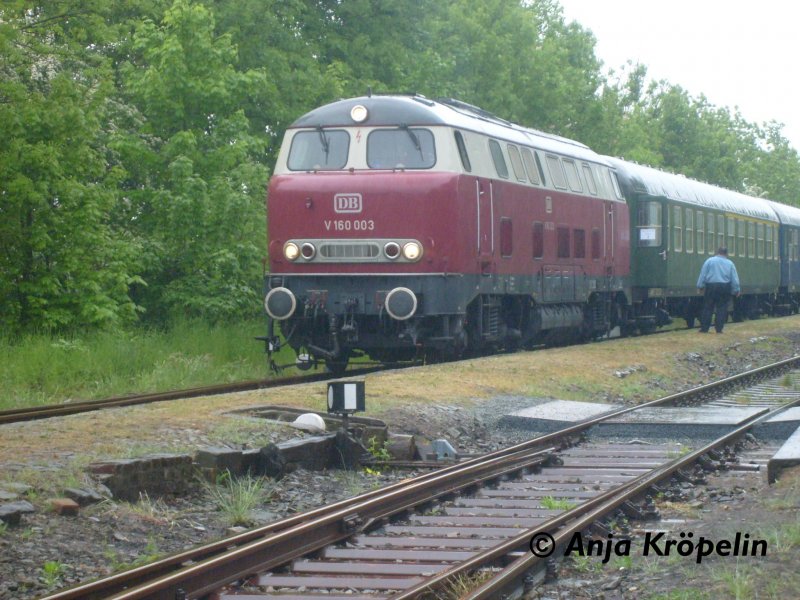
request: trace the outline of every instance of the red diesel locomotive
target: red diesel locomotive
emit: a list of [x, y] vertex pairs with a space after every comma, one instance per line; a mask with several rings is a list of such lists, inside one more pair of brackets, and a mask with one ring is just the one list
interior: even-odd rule
[[393, 362], [421, 356], [453, 357], [472, 352], [592, 338], [629, 322], [626, 292], [630, 260], [629, 213], [614, 171], [607, 160], [580, 143], [515, 125], [462, 102], [395, 95], [348, 99], [323, 106], [299, 118], [287, 131], [268, 191], [268, 223], [270, 267], [265, 286], [271, 350], [279, 343], [275, 323], [300, 358], [301, 367], [322, 359], [332, 371], [344, 370], [351, 356], [364, 352], [380, 362]]

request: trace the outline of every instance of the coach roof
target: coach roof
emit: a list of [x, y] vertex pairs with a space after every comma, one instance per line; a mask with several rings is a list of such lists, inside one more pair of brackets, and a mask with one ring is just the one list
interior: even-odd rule
[[647, 194], [654, 197], [661, 197], [700, 207], [719, 210], [775, 222], [778, 221], [776, 214], [768, 200], [750, 196], [652, 168], [610, 157], [605, 157], [616, 169], [620, 180], [624, 188], [630, 187], [633, 192]]
[[[452, 99], [433, 100], [417, 95], [402, 96], [398, 95], [374, 95], [341, 100], [315, 109], [297, 119], [289, 128], [346, 127], [361, 126], [374, 127], [407, 125], [412, 126], [447, 126], [475, 132], [506, 141], [601, 164], [608, 164], [605, 160], [582, 143], [520, 126], [504, 120], [474, 106]], [[352, 107], [362, 105], [367, 108], [368, 114], [366, 120], [356, 124], [351, 117]]]

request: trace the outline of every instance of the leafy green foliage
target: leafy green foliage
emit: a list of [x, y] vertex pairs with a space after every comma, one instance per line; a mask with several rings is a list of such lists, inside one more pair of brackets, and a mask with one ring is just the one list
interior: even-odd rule
[[800, 196], [800, 159], [776, 123], [755, 124], [667, 82], [650, 82], [644, 65], [629, 65], [607, 75], [595, 55], [593, 35], [576, 23], [566, 23], [558, 1], [381, 0], [59, 0], [55, 2], [4, 1], [0, 11], [0, 330], [14, 334], [43, 330], [61, 333], [82, 328], [105, 328], [140, 322], [163, 324], [187, 315], [222, 321], [258, 314], [266, 228], [263, 201], [267, 178], [285, 127], [307, 110], [340, 97], [375, 92], [417, 91], [430, 96], [451, 96], [483, 107], [506, 119], [583, 141], [602, 153], [622, 156], [745, 192], [795, 204]]

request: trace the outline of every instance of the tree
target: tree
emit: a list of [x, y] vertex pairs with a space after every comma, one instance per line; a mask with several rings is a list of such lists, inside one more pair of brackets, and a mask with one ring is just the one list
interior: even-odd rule
[[177, 313], [219, 319], [256, 311], [259, 304], [260, 259], [266, 246], [263, 200], [267, 171], [263, 164], [265, 142], [252, 133], [250, 124], [241, 106], [265, 83], [263, 73], [255, 70], [236, 71], [237, 53], [229, 34], [217, 35], [213, 15], [208, 8], [181, 0], [176, 0], [158, 24], [146, 19], [136, 30], [130, 61], [120, 68], [125, 92], [141, 113], [141, 125], [114, 144], [123, 164], [131, 165], [129, 178], [124, 182], [125, 208], [121, 217], [143, 242], [144, 278], [148, 285], [136, 288], [134, 297], [151, 311], [150, 318], [163, 319]]

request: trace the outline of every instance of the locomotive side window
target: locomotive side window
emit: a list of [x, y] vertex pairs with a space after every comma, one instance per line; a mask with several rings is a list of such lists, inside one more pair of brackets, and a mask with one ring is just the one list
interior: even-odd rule
[[619, 183], [616, 172], [609, 171], [610, 181], [611, 179], [613, 189], [616, 196], [618, 200], [624, 200], [624, 197], [621, 191]]
[[695, 219], [696, 227], [696, 236], [697, 234], [696, 250], [698, 254], [703, 254], [705, 251], [705, 236], [704, 229], [705, 217], [703, 212], [697, 210]]
[[406, 127], [395, 129], [376, 129], [369, 134], [367, 140], [367, 162], [369, 167], [375, 169], [392, 169], [396, 168], [411, 169], [425, 169], [432, 168], [436, 161], [434, 138], [432, 132], [426, 129], [414, 129]]
[[557, 227], [557, 258], [570, 258], [570, 229], [567, 227]]
[[548, 167], [554, 186], [557, 188], [567, 190], [567, 185], [566, 179], [561, 162], [557, 156], [548, 154], [546, 157]]
[[532, 232], [532, 257], [535, 259], [541, 259], [544, 254], [544, 224], [541, 222], [534, 222]]
[[641, 202], [638, 207], [637, 237], [639, 247], [654, 247], [661, 246], [662, 242], [662, 212], [660, 203], [655, 201], [648, 201], [646, 202]]
[[717, 247], [721, 247], [725, 246], [725, 217], [722, 215], [717, 215], [717, 238], [718, 240]]
[[529, 180], [533, 183], [539, 185], [541, 182], [539, 172], [532, 153], [530, 149], [522, 147], [521, 154], [527, 174]]
[[507, 149], [515, 176], [519, 181], [526, 182], [526, 177], [521, 157], [518, 149], [515, 145], [508, 144]]
[[684, 216], [685, 218], [685, 249], [688, 254], [694, 252], [694, 236], [693, 209], [686, 208]]
[[287, 165], [290, 170], [297, 171], [332, 170], [339, 170], [344, 168], [348, 159], [350, 136], [346, 131], [338, 130], [325, 130], [321, 128], [314, 131], [303, 131], [296, 133], [292, 140]]
[[593, 171], [589, 165], [584, 163], [582, 166], [583, 171], [587, 184], [590, 194], [597, 196], [598, 192], [597, 185], [595, 180]]
[[574, 258], [585, 258], [586, 254], [586, 249], [585, 230], [581, 229], [574, 229], [573, 232], [573, 240]]
[[747, 222], [747, 254], [750, 258], [755, 256], [755, 224], [752, 222]]
[[575, 192], [583, 192], [583, 186], [582, 186], [576, 164], [573, 160], [563, 159], [563, 163], [565, 168], [568, 183], [571, 190]]
[[501, 218], [500, 225], [500, 245], [501, 257], [511, 257], [513, 249], [513, 229], [512, 220], [509, 218]]
[[463, 167], [466, 172], [471, 172], [471, 165], [464, 140], [462, 135], [460, 131], [455, 131], [455, 138], [458, 150]]
[[593, 228], [592, 231], [591, 244], [592, 260], [599, 260], [601, 256], [601, 236], [599, 228]]
[[500, 146], [498, 142], [494, 140], [489, 140], [489, 147], [497, 173], [501, 178], [508, 179], [509, 175], [508, 169]]

